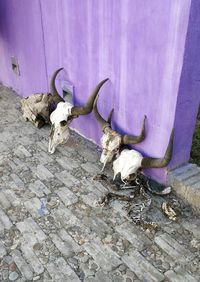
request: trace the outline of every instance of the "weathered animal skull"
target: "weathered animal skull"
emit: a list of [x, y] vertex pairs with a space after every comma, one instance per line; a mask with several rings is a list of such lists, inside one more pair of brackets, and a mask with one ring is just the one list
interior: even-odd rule
[[113, 161], [114, 179], [120, 175], [120, 177], [123, 182], [133, 180], [136, 176], [139, 169], [150, 168], [161, 168], [167, 166], [170, 161], [172, 156], [173, 146], [173, 129], [172, 131], [167, 149], [163, 158], [159, 158], [143, 157], [142, 154], [135, 150], [131, 149], [122, 149], [120, 153], [120, 146], [131, 144], [135, 144], [141, 142], [145, 137], [145, 125], [146, 115], [143, 121], [142, 128], [141, 132], [139, 136], [134, 136], [126, 135], [122, 136], [111, 128], [111, 123], [112, 111], [109, 116], [108, 121], [104, 120], [102, 116], [98, 113], [97, 104], [98, 95], [95, 100], [93, 108], [95, 116], [97, 120], [101, 126], [104, 134], [101, 139], [101, 143], [103, 150], [101, 157], [101, 162], [104, 164], [103, 169], [108, 161], [112, 161], [113, 157], [117, 158]]
[[126, 149], [122, 150], [118, 157], [114, 160], [113, 164], [114, 176], [114, 180], [118, 174], [118, 177], [120, 174], [120, 177], [123, 182], [133, 180], [137, 175], [138, 170], [141, 168], [141, 169], [146, 168], [161, 168], [167, 166], [170, 161], [172, 156], [173, 144], [173, 130], [172, 132], [168, 146], [164, 157], [163, 158], [159, 158], [143, 157], [142, 154], [135, 150], [131, 149]]
[[70, 119], [69, 118], [71, 115], [71, 111], [73, 107], [74, 106], [70, 103], [66, 102], [62, 102], [58, 103], [57, 108], [51, 113], [50, 117], [51, 125], [51, 129], [49, 139], [49, 146], [48, 151], [52, 154], [54, 153], [56, 148], [59, 144], [63, 144], [66, 143], [69, 138], [70, 135], [69, 128]]
[[70, 122], [75, 118], [81, 115], [86, 115], [90, 113], [92, 111], [93, 107], [94, 101], [99, 91], [102, 86], [108, 79], [104, 79], [106, 80], [101, 81], [96, 87], [89, 98], [85, 106], [81, 107], [75, 106], [70, 103], [66, 102], [59, 102], [56, 109], [52, 112], [50, 117], [51, 125], [51, 129], [49, 139], [49, 144], [48, 151], [52, 154], [54, 153], [56, 148], [59, 144], [63, 144], [66, 143], [70, 135], [69, 126]]
[[101, 139], [101, 145], [103, 150], [101, 155], [100, 162], [104, 164], [103, 165], [102, 171], [107, 163], [112, 161], [114, 157], [118, 155], [119, 154], [119, 150], [122, 145], [132, 144], [136, 144], [142, 141], [145, 137], [145, 122], [146, 116], [144, 119], [141, 132], [139, 136], [126, 135], [122, 135], [120, 134], [116, 131], [111, 128], [111, 121], [113, 109], [111, 112], [107, 121], [105, 121], [101, 115], [99, 113], [97, 107], [97, 101], [98, 97], [97, 97], [94, 103], [94, 108], [93, 106], [95, 116], [97, 120], [101, 126], [103, 131], [103, 135]]
[[55, 109], [57, 104], [63, 99], [59, 96], [55, 87], [55, 81], [57, 74], [64, 68], [60, 68], [53, 73], [50, 83], [50, 93], [44, 93], [34, 94], [21, 100], [21, 107], [23, 114], [24, 119], [33, 123], [38, 128], [42, 127], [45, 123], [49, 123], [50, 121], [50, 116], [51, 112]]
[[120, 174], [121, 180], [124, 181], [126, 180], [127, 182], [130, 178], [133, 179], [136, 175], [138, 170], [141, 166], [142, 161], [143, 157], [141, 153], [140, 153], [135, 150], [124, 149], [114, 161], [113, 163], [114, 179], [115, 179], [118, 174]]
[[102, 171], [107, 163], [112, 161], [114, 157], [118, 152], [121, 144], [121, 136], [117, 132], [109, 130], [106, 130], [101, 139], [102, 152], [101, 156], [100, 161], [103, 165]]

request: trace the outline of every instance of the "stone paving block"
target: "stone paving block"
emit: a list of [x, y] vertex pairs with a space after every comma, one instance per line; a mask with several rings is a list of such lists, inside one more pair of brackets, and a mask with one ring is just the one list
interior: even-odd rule
[[30, 184], [28, 188], [39, 197], [42, 197], [51, 193], [51, 192], [44, 184], [44, 183], [39, 180], [34, 181], [36, 182]]
[[0, 239], [0, 259], [2, 259], [6, 254], [6, 250], [2, 241]]
[[12, 204], [12, 206], [17, 207], [15, 206], [19, 206], [21, 203], [21, 199], [16, 195], [14, 191], [10, 189], [7, 189], [3, 192], [7, 195], [6, 196]]
[[60, 225], [66, 228], [78, 225], [79, 227], [81, 224], [81, 223], [79, 219], [67, 208], [63, 205], [60, 205], [58, 208], [51, 212], [51, 215], [53, 215], [56, 221], [60, 223]]
[[35, 171], [35, 173], [38, 177], [39, 178], [41, 179], [39, 180], [45, 180], [51, 178], [55, 177], [54, 176], [45, 166], [41, 164], [42, 165], [38, 165]]
[[95, 261], [103, 270], [107, 271], [111, 271], [122, 263], [118, 255], [109, 247], [104, 245], [99, 241], [100, 242], [96, 242], [92, 241], [94, 242], [89, 242], [84, 244], [83, 246], [87, 253], [92, 256]]
[[176, 271], [170, 270], [164, 273], [165, 275], [169, 280], [169, 281], [174, 282], [198, 282], [198, 280], [197, 280], [188, 273], [182, 269], [183, 270], [179, 273], [174, 272]]
[[55, 262], [57, 266], [61, 273], [62, 272], [64, 275], [66, 280], [64, 281], [69, 282], [67, 281], [72, 282], [79, 282], [81, 281], [76, 274], [72, 269], [66, 262], [64, 259], [65, 258], [59, 257], [61, 258], [58, 258]]
[[198, 168], [199, 167], [193, 167], [193, 168], [188, 170], [181, 174], [177, 175], [176, 174], [176, 178], [180, 181], [186, 181], [190, 178], [199, 174], [200, 172]]
[[100, 170], [97, 166], [90, 162], [85, 162], [87, 163], [81, 164], [81, 167], [87, 172], [92, 175], [94, 175], [101, 172], [100, 171]]
[[128, 222], [126, 222], [118, 226], [115, 227], [115, 228], [118, 233], [122, 236], [126, 238], [133, 246], [134, 249], [141, 250], [147, 245], [151, 244], [151, 242], [148, 238], [144, 233], [138, 231], [134, 225]]
[[25, 202], [24, 203], [25, 209], [26, 207], [27, 211], [29, 211], [32, 216], [37, 218], [45, 215], [49, 213], [45, 206], [45, 204], [43, 200], [39, 200], [38, 198], [32, 198], [32, 199]]
[[199, 184], [199, 189], [200, 187], [200, 173], [196, 174], [192, 176], [189, 178], [188, 178], [184, 181], [184, 185], [189, 186], [193, 185], [197, 183]]
[[11, 177], [19, 190], [20, 188], [23, 189], [24, 187], [24, 183], [23, 182], [19, 177], [19, 176], [15, 174], [11, 174]]
[[17, 155], [19, 157], [31, 157], [32, 156], [30, 152], [28, 152], [28, 150], [23, 146], [21, 145], [17, 147], [14, 152], [16, 156]]
[[57, 163], [59, 163], [64, 169], [68, 171], [68, 170], [71, 171], [75, 168], [78, 168], [79, 167], [79, 163], [75, 160], [69, 157], [63, 156], [60, 158], [56, 158]]
[[182, 166], [178, 168], [171, 171], [170, 170], [170, 174], [174, 176], [175, 177], [182, 174], [186, 173], [191, 170], [196, 169], [197, 165], [189, 163], [187, 164]]
[[54, 159], [49, 155], [45, 152], [43, 151], [41, 151], [39, 152], [35, 154], [34, 153], [34, 158], [38, 159], [38, 161], [39, 163], [44, 165], [49, 163], [54, 162]]
[[39, 275], [43, 273], [44, 272], [44, 268], [43, 266], [40, 262], [36, 255], [35, 255], [33, 251], [32, 246], [29, 246], [29, 242], [28, 240], [24, 240], [26, 241], [21, 244], [21, 250], [23, 254], [23, 255], [29, 263], [36, 274], [37, 275]]
[[65, 206], [69, 206], [77, 202], [78, 202], [78, 197], [66, 187], [63, 187], [56, 191], [56, 192], [62, 201], [65, 205]]
[[0, 205], [3, 209], [7, 209], [11, 207], [11, 203], [10, 202], [6, 196], [3, 191], [0, 191]]
[[182, 263], [190, 261], [194, 256], [190, 251], [186, 249], [170, 236], [171, 235], [166, 234], [162, 234], [160, 235], [155, 237], [155, 241], [158, 246], [165, 252], [174, 259], [174, 260], [179, 262]]
[[123, 262], [138, 276], [138, 278], [142, 280], [143, 281], [152, 281], [159, 282], [164, 280], [165, 278], [163, 274], [159, 272], [156, 268], [147, 261], [139, 252], [135, 250], [130, 252], [129, 255], [127, 254], [122, 257]]
[[68, 235], [66, 231], [62, 229], [59, 233], [59, 236], [55, 234], [50, 234], [50, 236], [53, 242], [61, 253], [62, 253], [63, 256], [68, 257], [69, 257], [81, 251], [81, 247]]
[[5, 215], [4, 211], [0, 210], [0, 222], [4, 229], [10, 229], [12, 225], [11, 221], [10, 220], [6, 214]]
[[81, 281], [76, 274], [71, 268], [65, 261], [61, 256], [60, 258], [56, 259], [55, 263], [48, 263], [46, 267], [50, 275], [55, 282], [79, 282]]
[[70, 187], [74, 185], [76, 185], [80, 183], [80, 181], [78, 180], [68, 172], [66, 170], [64, 171], [63, 171], [59, 173], [55, 174], [55, 175], [58, 179], [59, 180], [68, 187]]
[[189, 221], [185, 220], [181, 223], [184, 228], [193, 233], [196, 238], [200, 239], [200, 228], [198, 228], [196, 227], [198, 226], [200, 227], [200, 220], [198, 219], [194, 220], [191, 222], [187, 222]]
[[33, 277], [33, 273], [30, 267], [26, 262], [22, 256], [19, 250], [15, 250], [12, 252], [12, 256], [15, 263], [20, 271], [23, 275], [25, 277], [26, 281], [31, 281]]
[[16, 225], [18, 229], [19, 229], [23, 236], [26, 235], [30, 236], [29, 237], [33, 236], [38, 240], [36, 241], [41, 242], [45, 240], [46, 239], [46, 235], [45, 234], [35, 221], [31, 218], [27, 218], [22, 222], [18, 222]]

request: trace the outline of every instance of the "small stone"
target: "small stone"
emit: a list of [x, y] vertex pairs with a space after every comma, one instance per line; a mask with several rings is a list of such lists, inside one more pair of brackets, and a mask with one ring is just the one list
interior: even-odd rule
[[9, 278], [11, 281], [15, 281], [18, 277], [20, 275], [16, 272], [11, 272], [9, 276]]
[[33, 281], [36, 281], [40, 279], [40, 276], [35, 276], [33, 279]]
[[162, 266], [165, 270], [169, 270], [170, 268], [170, 264], [166, 262], [164, 262], [163, 261]]
[[17, 267], [15, 263], [14, 262], [9, 265], [9, 270], [13, 272], [17, 269]]
[[119, 271], [121, 272], [125, 270], [126, 270], [126, 266], [123, 264], [119, 266]]
[[6, 280], [8, 278], [9, 272], [7, 269], [3, 269], [5, 270], [2, 270], [2, 275], [4, 280]]
[[13, 258], [10, 256], [5, 256], [3, 259], [4, 262], [8, 264], [11, 264], [13, 262]]
[[130, 278], [126, 278], [126, 282], [132, 282], [132, 279]]
[[96, 263], [92, 263], [90, 267], [91, 270], [97, 270], [98, 269], [98, 265]]

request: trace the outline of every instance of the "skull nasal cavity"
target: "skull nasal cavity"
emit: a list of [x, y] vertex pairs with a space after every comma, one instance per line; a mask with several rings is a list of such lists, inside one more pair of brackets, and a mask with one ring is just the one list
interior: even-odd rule
[[67, 125], [67, 121], [65, 120], [64, 120], [60, 122], [60, 126], [66, 126]]

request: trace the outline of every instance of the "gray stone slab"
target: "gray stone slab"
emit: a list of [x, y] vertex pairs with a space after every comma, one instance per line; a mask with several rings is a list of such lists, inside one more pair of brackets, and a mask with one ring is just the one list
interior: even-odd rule
[[45, 204], [43, 200], [39, 200], [38, 198], [33, 198], [25, 202], [24, 203], [25, 208], [26, 206], [27, 211], [29, 211], [32, 216], [36, 218], [40, 218], [39, 217], [47, 215], [49, 213], [45, 206]]
[[56, 192], [62, 201], [65, 205], [65, 206], [69, 206], [76, 203], [77, 201], [78, 203], [78, 197], [66, 187], [63, 187], [56, 191]]
[[37, 195], [35, 196], [42, 197], [51, 193], [51, 192], [44, 184], [44, 183], [39, 180], [34, 181], [36, 182], [30, 184], [28, 188], [35, 194]]
[[78, 245], [67, 232], [63, 229], [61, 229], [58, 234], [59, 235], [54, 234], [50, 234], [50, 236], [52, 240], [58, 249], [62, 254], [63, 256], [68, 257], [69, 257], [81, 251], [82, 250], [81, 246]]
[[24, 241], [26, 242], [22, 242], [21, 246], [21, 250], [23, 254], [23, 255], [29, 263], [36, 274], [37, 275], [39, 275], [43, 273], [44, 272], [44, 268], [42, 264], [41, 264], [39, 260], [33, 251], [32, 246], [29, 245], [29, 240]]
[[109, 248], [108, 246], [104, 245], [99, 241], [98, 243], [94, 242], [89, 242], [84, 244], [83, 246], [86, 251], [92, 256], [95, 261], [103, 270], [107, 271], [111, 271], [122, 263], [118, 255]]
[[161, 273], [137, 251], [131, 251], [127, 256], [127, 254], [122, 257], [123, 262], [138, 276], [138, 278], [142, 280], [143, 281], [152, 281], [159, 282], [164, 280], [165, 278], [163, 274]]
[[68, 171], [72, 171], [74, 168], [78, 168], [79, 167], [79, 163], [75, 160], [71, 158], [64, 156], [60, 157], [62, 158], [58, 158], [56, 159], [57, 163], [59, 163], [64, 169]]
[[[44, 165], [38, 165], [35, 171], [35, 173], [38, 177], [39, 178], [41, 179], [39, 180], [45, 180], [51, 178], [55, 177], [54, 176]], [[34, 172], [34, 169], [33, 170]]]
[[6, 254], [6, 250], [2, 241], [0, 239], [0, 259], [2, 259]]
[[0, 210], [0, 221], [4, 229], [10, 229], [12, 225], [12, 223], [8, 217], [4, 212], [3, 210]]
[[167, 234], [162, 234], [160, 235], [155, 237], [155, 241], [156, 243], [159, 247], [176, 261], [182, 263], [190, 261], [194, 256], [191, 252], [182, 245], [181, 245], [169, 235]]
[[134, 249], [139, 250], [141, 250], [146, 246], [150, 244], [151, 244], [151, 242], [148, 238], [143, 232], [139, 232], [137, 229], [137, 227], [127, 221], [119, 226], [116, 226], [115, 228], [118, 233], [125, 238], [132, 244]]
[[81, 182], [78, 180], [68, 172], [66, 170], [64, 171], [63, 171], [59, 173], [55, 174], [55, 175], [57, 178], [59, 180], [68, 187], [75, 186], [73, 185], [77, 185]]
[[0, 207], [1, 207], [6, 210], [7, 209], [11, 207], [11, 203], [10, 202], [6, 196], [3, 191], [0, 191]]
[[184, 270], [182, 269], [181, 273], [176, 273], [175, 271], [171, 270], [170, 270], [166, 272], [165, 271], [165, 276], [170, 280], [168, 281], [175, 282], [198, 282], [198, 280], [197, 280]]
[[17, 228], [19, 229], [23, 236], [26, 235], [30, 236], [29, 237], [33, 236], [38, 240], [36, 241], [41, 242], [45, 240], [46, 239], [46, 235], [45, 234], [36, 222], [31, 218], [25, 218], [24, 221], [16, 223]]
[[19, 250], [14, 250], [12, 254], [13, 259], [19, 269], [27, 281], [31, 281], [33, 278], [33, 273], [30, 267], [26, 262], [22, 256]]

